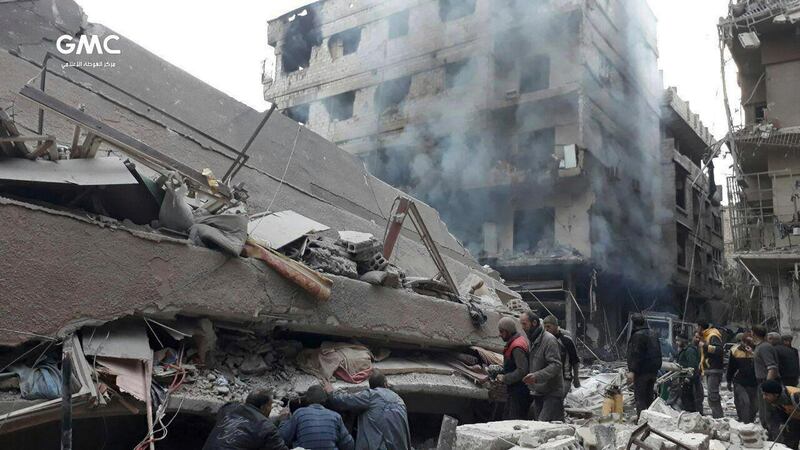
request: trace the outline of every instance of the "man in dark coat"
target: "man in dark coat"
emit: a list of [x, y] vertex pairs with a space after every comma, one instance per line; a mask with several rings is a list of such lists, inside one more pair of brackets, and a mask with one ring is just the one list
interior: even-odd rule
[[686, 377], [679, 380], [680, 386], [679, 390], [682, 409], [688, 412], [697, 412], [698, 406], [695, 395], [694, 390], [696, 379], [700, 377], [698, 369], [700, 362], [700, 357], [699, 352], [696, 346], [689, 342], [689, 338], [684, 334], [679, 334], [675, 340], [676, 346], [678, 351], [675, 357], [675, 361], [683, 368], [690, 368], [695, 370], [691, 377]]
[[322, 406], [328, 400], [328, 396], [322, 386], [315, 384], [308, 389], [304, 397], [306, 406], [296, 410], [289, 420], [282, 422], [279, 431], [285, 442], [293, 447], [300, 447], [307, 450], [355, 450], [354, 441], [346, 428], [340, 415]]
[[[394, 391], [390, 389], [386, 378], [379, 370], [375, 369], [369, 379], [369, 389], [353, 394], [334, 392], [330, 397], [329, 406], [336, 410], [353, 412], [358, 413], [356, 444], [355, 450], [411, 450], [411, 440], [405, 403]], [[330, 384], [326, 384], [326, 390], [332, 391]]]
[[752, 338], [748, 335], [742, 335], [741, 342], [731, 347], [726, 378], [729, 392], [731, 389], [734, 394], [734, 401], [739, 422], [746, 423], [754, 423], [760, 399], [757, 398], [758, 383], [756, 379], [753, 355], [753, 345]]
[[544, 329], [537, 314], [530, 311], [520, 314], [520, 322], [527, 335], [530, 349], [528, 374], [523, 378], [523, 382], [528, 386], [532, 396], [532, 405], [529, 414], [530, 419], [544, 422], [551, 421], [564, 421], [563, 375], [562, 371], [561, 356], [558, 340]]
[[506, 344], [503, 353], [504, 359], [503, 374], [499, 375], [497, 379], [506, 385], [508, 398], [504, 415], [506, 420], [526, 420], [531, 402], [529, 388], [521, 381], [528, 372], [528, 362], [529, 350], [527, 338], [517, 331], [517, 325], [515, 320], [509, 317], [502, 317], [498, 324], [499, 334]]
[[800, 377], [800, 361], [797, 350], [790, 345], [793, 337], [791, 334], [785, 334], [779, 338], [774, 345], [776, 350], [781, 381], [786, 386], [798, 387], [798, 377]]
[[637, 416], [651, 404], [655, 397], [654, 389], [657, 373], [661, 366], [662, 360], [661, 346], [658, 339], [648, 327], [644, 318], [641, 314], [634, 314], [631, 319], [632, 331], [628, 344], [627, 355], [628, 379], [633, 382], [633, 387]]
[[273, 423], [268, 419], [272, 406], [273, 401], [271, 392], [264, 390], [250, 392], [244, 404], [237, 402], [230, 402], [221, 407], [217, 415], [217, 421], [202, 450], [288, 450], [288, 449]]
[[557, 317], [553, 315], [549, 315], [543, 321], [545, 330], [557, 338], [560, 344], [564, 384], [564, 395], [566, 395], [574, 385], [575, 389], [580, 387], [580, 380], [579, 376], [580, 360], [577, 351], [576, 345], [572, 338], [563, 332], [559, 325]]

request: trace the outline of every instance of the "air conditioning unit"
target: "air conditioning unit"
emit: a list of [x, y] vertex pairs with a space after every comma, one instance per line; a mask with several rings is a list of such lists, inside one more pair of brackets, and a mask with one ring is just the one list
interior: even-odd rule
[[519, 92], [517, 89], [514, 89], [506, 91], [505, 96], [507, 100], [513, 100], [518, 98], [519, 96]]
[[755, 32], [750, 32], [740, 33], [738, 36], [739, 41], [743, 48], [748, 49], [755, 49], [760, 47], [760, 40]]

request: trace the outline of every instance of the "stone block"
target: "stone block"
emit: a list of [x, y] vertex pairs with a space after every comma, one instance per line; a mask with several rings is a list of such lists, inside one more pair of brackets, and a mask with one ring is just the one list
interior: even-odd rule
[[565, 427], [570, 429], [570, 434], [574, 434], [574, 428], [565, 425], [543, 422], [516, 420], [464, 425], [458, 427], [456, 431], [456, 449], [461, 450], [507, 450], [518, 444], [522, 435], [531, 432], [546, 433], [552, 430], [561, 430], [560, 434], [564, 434]]
[[535, 429], [527, 431], [520, 436], [519, 445], [535, 448], [538, 445], [552, 439], [564, 436], [571, 437], [575, 435], [575, 429], [571, 426], [563, 424], [558, 424], [542, 422], [531, 422], [536, 424]]

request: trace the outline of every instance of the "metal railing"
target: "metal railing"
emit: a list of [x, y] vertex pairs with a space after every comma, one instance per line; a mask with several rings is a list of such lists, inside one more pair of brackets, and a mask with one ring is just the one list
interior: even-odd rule
[[[730, 226], [734, 251], [747, 251], [780, 248], [792, 244], [791, 235], [786, 242], [781, 239], [779, 228], [783, 224], [797, 222], [797, 207], [800, 203], [800, 198], [795, 198], [797, 184], [800, 179], [800, 169], [785, 168], [781, 170], [738, 174], [728, 177], [727, 181], [730, 215]], [[774, 188], [777, 179], [782, 186], [795, 187], [776, 192]], [[794, 212], [786, 212], [787, 206], [794, 202]], [[800, 235], [794, 243], [800, 244]], [[791, 180], [787, 184], [785, 178]]]

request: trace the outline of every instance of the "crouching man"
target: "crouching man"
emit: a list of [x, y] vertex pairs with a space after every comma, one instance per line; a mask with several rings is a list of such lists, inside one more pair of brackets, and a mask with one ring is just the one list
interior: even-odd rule
[[243, 450], [254, 449], [277, 450], [288, 450], [288, 449], [275, 426], [268, 418], [272, 408], [273, 400], [271, 392], [264, 390], [256, 390], [249, 394], [244, 404], [237, 402], [231, 402], [224, 405], [219, 410], [216, 423], [203, 447], [203, 450]]
[[[775, 429], [779, 436], [776, 441], [796, 450], [800, 441], [800, 397], [800, 388], [794, 387], [783, 387], [780, 382], [775, 380], [768, 380], [761, 384], [761, 390], [763, 394], [763, 399], [771, 409], [771, 413], [769, 417], [772, 422], [769, 428]], [[781, 427], [784, 427], [781, 433]]]

